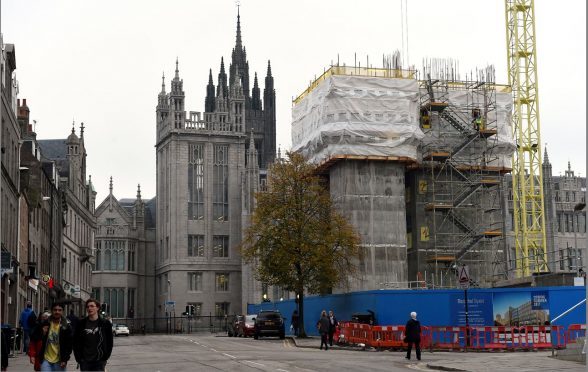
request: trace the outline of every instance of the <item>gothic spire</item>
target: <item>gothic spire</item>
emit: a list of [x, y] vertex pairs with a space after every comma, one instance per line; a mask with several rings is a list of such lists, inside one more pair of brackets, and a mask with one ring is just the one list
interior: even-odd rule
[[141, 200], [141, 195], [140, 184], [138, 184], [137, 194], [136, 198], [138, 199], [136, 200]]
[[261, 104], [260, 91], [258, 81], [257, 73], [255, 73], [254, 78], [254, 85], [252, 91], [252, 97], [251, 108], [254, 110], [261, 110], [262, 108]]
[[209, 79], [208, 84], [206, 88], [205, 109], [205, 112], [214, 112], [215, 104], [215, 87], [213, 81], [212, 73], [212, 69], [210, 69], [209, 72]]
[[251, 129], [249, 145], [247, 152], [247, 164], [248, 168], [257, 168], [259, 167], [258, 160], [258, 153], [255, 146], [254, 135], [254, 131], [252, 127]]
[[178, 64], [179, 66], [179, 60], [177, 56], [176, 61], [175, 78], [175, 79], [179, 79], [179, 69]]
[[221, 61], [220, 72], [218, 77], [217, 96], [223, 95], [224, 97], [228, 97], [227, 75], [226, 74], [224, 64], [224, 59], [225, 58], [221, 57]]
[[271, 63], [269, 59], [268, 61], [267, 76], [270, 77], [272, 77], [271, 68]]
[[84, 124], [85, 123], [81, 122], [80, 129], [80, 139], [83, 140], [84, 136], [84, 128], [85, 130]]
[[237, 25], [236, 44], [236, 45], [238, 48], [242, 46], [241, 33], [240, 20], [240, 16], [239, 9], [238, 7]]
[[163, 94], [167, 93], [165, 91], [165, 75], [163, 71], [162, 73], [162, 88], [161, 93]]
[[110, 179], [109, 190], [110, 195], [112, 195], [113, 189], [113, 180], [111, 175]]
[[547, 146], [546, 146], [547, 144], [546, 143], [544, 150], [543, 163], [545, 164], [549, 164], [549, 159], [547, 151]]

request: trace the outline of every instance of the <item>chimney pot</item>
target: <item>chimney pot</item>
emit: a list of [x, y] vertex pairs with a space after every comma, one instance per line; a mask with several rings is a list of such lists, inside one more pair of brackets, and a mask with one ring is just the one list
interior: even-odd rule
[[26, 99], [23, 99], [23, 106], [27, 106], [26, 101]]

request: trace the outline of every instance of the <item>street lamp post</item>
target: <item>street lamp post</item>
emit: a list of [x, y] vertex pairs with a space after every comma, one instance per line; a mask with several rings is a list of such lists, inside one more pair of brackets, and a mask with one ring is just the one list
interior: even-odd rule
[[[580, 215], [584, 209], [586, 205], [585, 203], [579, 203], [574, 206], [573, 223], [572, 225], [574, 233], [574, 249], [575, 251], [573, 256], [576, 258], [576, 268], [575, 266], [576, 271], [584, 267], [581, 261], [581, 256], [579, 253], [577, 238], [577, 232], [579, 228], [578, 220]], [[573, 225], [575, 221], [575, 226]]]

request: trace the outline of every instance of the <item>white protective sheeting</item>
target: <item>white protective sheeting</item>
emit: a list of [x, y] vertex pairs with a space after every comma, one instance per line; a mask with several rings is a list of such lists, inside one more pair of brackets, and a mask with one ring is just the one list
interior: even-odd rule
[[[512, 155], [516, 148], [512, 133], [511, 119], [512, 113], [512, 97], [511, 93], [496, 92], [495, 99], [494, 109], [489, 110], [487, 119], [488, 129], [496, 129], [497, 134], [488, 138], [485, 142], [481, 141], [473, 143], [466, 149], [457, 155], [457, 159], [461, 164], [480, 165], [482, 154], [486, 158], [484, 164], [487, 166], [507, 168], [511, 168], [511, 163]], [[467, 107], [471, 107], [472, 104], [480, 107], [484, 107], [484, 94], [475, 94], [474, 92], [465, 90], [450, 90], [447, 95], [447, 99], [450, 106], [458, 109]], [[463, 137], [447, 135], [446, 133], [438, 133], [438, 137], [434, 140], [448, 145], [450, 149], [463, 141]], [[425, 138], [424, 142], [431, 142]], [[466, 119], [472, 120], [471, 116]], [[487, 96], [485, 100], [490, 100]]]
[[424, 136], [419, 126], [418, 109], [419, 90], [417, 81], [413, 79], [402, 79], [335, 75], [327, 78], [292, 108], [292, 134], [293, 150], [301, 152], [312, 162], [319, 163], [336, 155], [389, 156], [407, 157], [417, 161], [417, 147]]

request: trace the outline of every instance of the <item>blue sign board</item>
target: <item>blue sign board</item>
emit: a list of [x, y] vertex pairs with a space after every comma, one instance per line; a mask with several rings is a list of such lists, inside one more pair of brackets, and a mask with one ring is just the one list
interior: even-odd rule
[[[492, 324], [492, 317], [493, 313], [492, 302], [492, 293], [484, 293], [468, 292], [468, 322], [470, 326], [482, 326]], [[461, 326], [465, 326], [465, 305], [464, 292], [460, 293], [455, 293], [450, 296], [451, 306], [451, 324]]]

